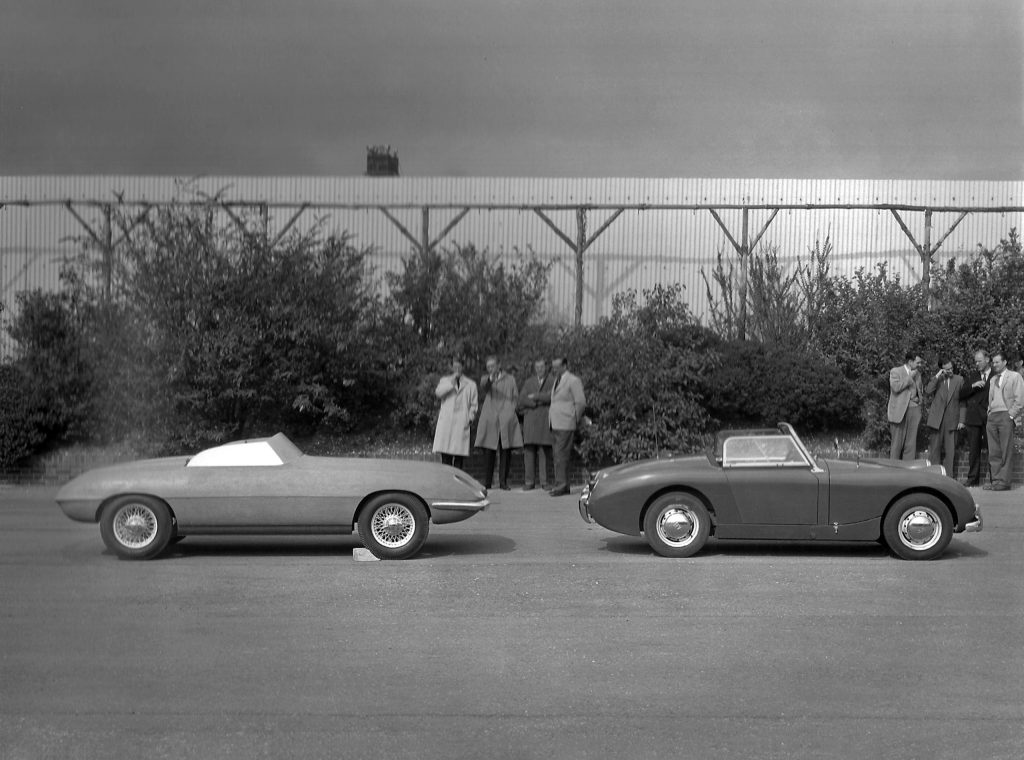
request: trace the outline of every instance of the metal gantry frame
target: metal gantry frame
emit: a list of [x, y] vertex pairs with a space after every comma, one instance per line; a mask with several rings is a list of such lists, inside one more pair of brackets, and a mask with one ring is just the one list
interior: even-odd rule
[[[0, 208], [62, 207], [68, 211], [102, 253], [104, 278], [109, 289], [114, 254], [138, 225], [148, 223], [152, 209], [171, 206], [219, 207], [244, 231], [249, 231], [238, 211], [244, 209], [257, 210], [262, 221], [262, 238], [269, 248], [276, 246], [306, 211], [379, 211], [410, 243], [414, 252], [427, 253], [435, 249], [472, 210], [533, 212], [573, 251], [575, 264], [575, 325], [582, 324], [585, 254], [597, 239], [626, 211], [707, 211], [721, 229], [739, 258], [739, 337], [745, 338], [749, 258], [780, 211], [865, 210], [889, 211], [920, 257], [922, 266], [922, 282], [926, 290], [930, 283], [930, 269], [935, 255], [952, 232], [971, 213], [1024, 213], [1024, 206], [964, 206], [901, 204], [815, 203], [798, 204], [702, 203], [685, 204], [660, 203], [583, 203], [563, 204], [541, 203], [386, 203], [290, 202], [208, 199], [180, 201], [150, 201], [125, 198], [123, 194], [115, 194], [116, 201], [104, 200], [0, 199]], [[958, 217], [939, 239], [932, 243], [933, 217], [934, 213], [957, 213]], [[421, 214], [420, 236], [416, 236], [395, 216], [396, 211], [418, 210]], [[290, 218], [271, 240], [269, 233], [269, 215], [272, 210], [292, 210]], [[924, 235], [919, 243], [901, 215], [910, 213], [924, 214]], [[575, 212], [576, 232], [563, 230], [549, 216], [556, 211]], [[431, 214], [435, 211], [456, 212], [436, 236], [431, 236]], [[770, 215], [755, 236], [750, 235], [750, 211], [771, 211]], [[741, 226], [738, 236], [721, 217], [722, 211], [741, 211]], [[99, 231], [79, 213], [83, 208], [99, 211], [103, 221]], [[589, 214], [608, 211], [607, 216], [593, 234], [587, 235]], [[127, 221], [113, 212], [117, 207], [139, 209]], [[116, 221], [120, 234], [115, 240], [113, 228]]]

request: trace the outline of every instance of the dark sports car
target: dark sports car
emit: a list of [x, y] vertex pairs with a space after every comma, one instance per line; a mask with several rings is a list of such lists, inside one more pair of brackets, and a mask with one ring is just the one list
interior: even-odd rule
[[286, 437], [281, 433], [272, 437], [236, 442], [205, 450], [194, 456], [151, 459], [92, 470], [68, 482], [55, 498], [66, 515], [77, 521], [100, 522], [101, 536], [109, 549], [123, 559], [147, 559], [160, 554], [169, 544], [191, 534], [350, 534], [355, 529], [368, 550], [381, 559], [402, 559], [416, 555], [426, 540], [430, 521], [439, 524], [464, 520], [489, 506], [484, 486], [460, 470], [433, 462], [306, 456]]
[[944, 552], [954, 533], [982, 530], [981, 512], [966, 488], [945, 475], [944, 468], [922, 461], [907, 463], [876, 459], [854, 461], [814, 459], [789, 423], [780, 423], [777, 430], [729, 431], [718, 435], [714, 451], [702, 456], [648, 460], [611, 467], [593, 474], [579, 501], [581, 518], [625, 535], [643, 535], [656, 552], [666, 557], [688, 557], [698, 552], [711, 535], [719, 539], [882, 541], [901, 559], [931, 560]]

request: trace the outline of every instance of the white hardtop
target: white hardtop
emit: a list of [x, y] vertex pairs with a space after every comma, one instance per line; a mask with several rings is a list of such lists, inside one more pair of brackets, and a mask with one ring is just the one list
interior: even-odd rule
[[272, 437], [238, 441], [207, 449], [192, 457], [187, 463], [187, 467], [237, 467], [280, 466], [302, 456], [302, 452], [281, 432]]

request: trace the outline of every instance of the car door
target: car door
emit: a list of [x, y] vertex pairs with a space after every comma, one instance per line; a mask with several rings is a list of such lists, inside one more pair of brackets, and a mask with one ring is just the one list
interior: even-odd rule
[[171, 505], [183, 527], [202, 527], [213, 529], [249, 528], [270, 531], [277, 529], [286, 532], [291, 530], [303, 532], [338, 525], [344, 519], [337, 494], [327, 492], [310, 472], [290, 462], [274, 466], [220, 466], [188, 468], [187, 486]]
[[723, 468], [742, 523], [748, 525], [815, 525], [818, 521], [820, 474], [787, 436], [750, 436], [729, 438], [723, 447]]

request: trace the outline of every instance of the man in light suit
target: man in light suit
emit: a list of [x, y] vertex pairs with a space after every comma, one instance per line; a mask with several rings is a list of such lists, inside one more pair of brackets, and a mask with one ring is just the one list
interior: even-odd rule
[[985, 490], [1003, 491], [1010, 490], [1013, 470], [1013, 436], [1024, 412], [1024, 377], [1008, 368], [1008, 358], [1005, 352], [997, 351], [992, 354], [992, 367], [994, 371], [989, 383], [988, 417], [987, 430], [991, 483], [983, 486]]
[[964, 428], [965, 409], [959, 398], [963, 383], [963, 377], [954, 373], [952, 362], [945, 358], [940, 358], [940, 368], [937, 374], [930, 379], [925, 389], [925, 394], [932, 397], [927, 422], [928, 427], [934, 431], [929, 448], [929, 460], [932, 465], [942, 463], [949, 477], [955, 477], [954, 460], [957, 431]]
[[549, 492], [551, 496], [562, 496], [570, 493], [568, 474], [575, 432], [583, 418], [586, 402], [581, 379], [567, 371], [567, 363], [564, 357], [552, 359], [551, 368], [555, 378], [550, 398], [549, 419], [553, 437], [553, 453], [555, 476], [555, 487]]
[[887, 412], [891, 435], [891, 445], [890, 458], [896, 460], [913, 461], [916, 456], [917, 433], [921, 418], [921, 405], [925, 396], [919, 370], [923, 360], [916, 352], [908, 352], [905, 357], [905, 363], [891, 370], [889, 376], [890, 393]]

